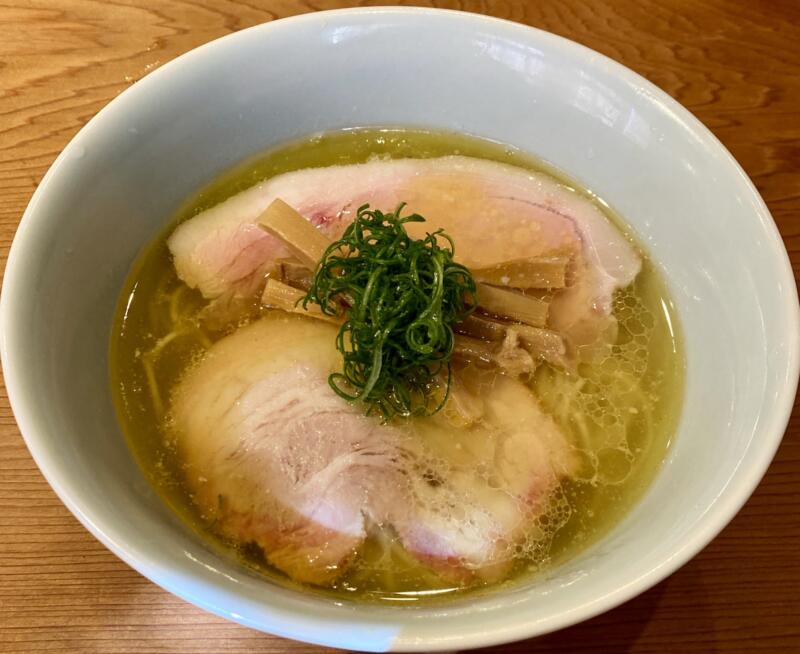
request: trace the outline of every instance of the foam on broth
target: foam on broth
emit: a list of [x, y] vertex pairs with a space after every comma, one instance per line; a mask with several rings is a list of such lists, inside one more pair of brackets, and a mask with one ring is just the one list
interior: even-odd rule
[[[457, 154], [495, 160], [547, 173], [578, 192], [586, 193], [558, 172], [513, 148], [457, 134], [403, 129], [363, 129], [322, 134], [280, 147], [243, 163], [205, 187], [185, 205], [133, 266], [119, 303], [111, 341], [111, 373], [113, 393], [125, 435], [144, 472], [173, 510], [205, 539], [259, 573], [287, 585], [297, 585], [267, 565], [261, 552], [246, 543], [225, 542], [199, 515], [182, 480], [182, 467], [170, 435], [169, 396], [181, 375], [207, 348], [240, 325], [199, 323], [196, 316], [206, 304], [199, 293], [185, 286], [176, 276], [165, 241], [175, 225], [268, 177], [307, 167], [364, 162], [371, 157], [432, 157]], [[683, 357], [675, 312], [657, 270], [645, 255], [643, 269], [633, 284], [615, 295], [614, 312], [619, 322], [619, 337], [610, 352], [595, 364], [581, 364], [578, 376], [570, 376], [547, 365], [540, 365], [530, 385], [544, 410], [555, 418], [582, 462], [578, 477], [563, 482], [522, 543], [512, 545], [508, 554], [515, 566], [504, 585], [530, 580], [531, 574], [571, 557], [609, 531], [631, 507], [650, 484], [666, 454], [677, 421], [683, 389]], [[416, 562], [398, 546], [390, 532], [378, 532], [368, 540], [355, 565], [329, 589], [316, 589], [343, 597], [403, 603], [449, 597], [477, 588], [454, 587]], [[470, 383], [489, 393], [495, 383], [493, 371], [466, 371]], [[625, 233], [625, 224], [598, 201], [605, 214]], [[433, 459], [431, 475], [442, 474], [447, 461]]]

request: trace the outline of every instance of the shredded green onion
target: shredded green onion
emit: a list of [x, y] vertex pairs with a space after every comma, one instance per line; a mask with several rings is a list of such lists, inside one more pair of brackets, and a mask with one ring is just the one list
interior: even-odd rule
[[370, 209], [368, 204], [359, 208], [355, 219], [341, 238], [330, 245], [316, 268], [310, 289], [301, 301], [305, 309], [309, 302], [317, 304], [326, 315], [341, 315], [343, 305], [347, 306], [346, 319], [338, 332], [336, 344], [343, 360], [343, 370], [329, 375], [329, 384], [336, 393], [348, 401], [365, 403], [367, 415], [379, 413], [385, 422], [396, 416], [431, 416], [443, 407], [449, 394], [454, 336], [452, 326], [467, 317], [476, 307], [476, 284], [467, 268], [453, 261], [454, 247], [452, 239], [442, 230], [437, 230], [420, 239], [411, 239], [404, 225], [411, 222], [425, 222], [418, 213], [400, 217], [405, 204], [401, 204], [392, 214]]

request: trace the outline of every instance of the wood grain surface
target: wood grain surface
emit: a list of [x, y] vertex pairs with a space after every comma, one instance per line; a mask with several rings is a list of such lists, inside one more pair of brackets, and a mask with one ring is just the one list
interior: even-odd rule
[[[560, 0], [478, 2], [466, 0], [432, 4], [509, 18], [563, 35], [604, 53], [646, 76], [694, 112], [726, 145], [755, 182], [777, 221], [797, 273], [800, 268], [800, 2], [796, 0]], [[119, 92], [161, 64], [206, 41], [255, 24], [298, 13], [349, 5], [345, 2], [283, 0], [6, 0], [0, 3], [0, 250], [4, 265], [17, 223], [34, 189], [55, 157], [82, 125]], [[261, 634], [211, 616], [161, 590], [122, 563], [83, 529], [51, 491], [23, 445], [4, 391], [0, 395], [0, 652], [273, 653], [330, 651]], [[605, 615], [550, 636], [486, 651], [591, 653], [622, 652], [800, 652], [800, 419], [797, 407], [776, 459], [758, 490], [732, 524], [699, 556], [657, 587]]]

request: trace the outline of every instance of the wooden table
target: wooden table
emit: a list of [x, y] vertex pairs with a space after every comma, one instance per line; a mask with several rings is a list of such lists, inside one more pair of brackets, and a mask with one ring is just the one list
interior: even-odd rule
[[[556, 0], [484, 2], [468, 0], [433, 4], [506, 17], [564, 35], [608, 55], [651, 79], [695, 113], [727, 146], [756, 183], [779, 226], [797, 272], [800, 267], [800, 2], [796, 0]], [[288, 0], [8, 0], [0, 6], [0, 250], [5, 261], [17, 223], [36, 185], [61, 149], [86, 121], [128, 85], [175, 56], [209, 40], [255, 24], [298, 13], [349, 5], [345, 2]], [[3, 389], [0, 399], [0, 652], [235, 652], [244, 653], [329, 651], [257, 633], [205, 613], [159, 589], [117, 559], [82, 528], [51, 491], [24, 447]], [[702, 554], [657, 587], [611, 612], [560, 633], [490, 651], [525, 652], [800, 652], [800, 413], [796, 410], [781, 448], [764, 481], [738, 517]]]

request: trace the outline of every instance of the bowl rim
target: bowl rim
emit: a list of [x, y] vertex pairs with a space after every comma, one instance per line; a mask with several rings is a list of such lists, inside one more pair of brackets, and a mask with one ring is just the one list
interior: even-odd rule
[[[15, 290], [21, 283], [23, 265], [31, 248], [38, 207], [66, 162], [70, 145], [92, 129], [128, 98], [185, 66], [201, 51], [206, 52], [225, 47], [249, 33], [260, 32], [264, 38], [290, 24], [356, 17], [389, 16], [412, 20], [432, 15], [445, 16], [464, 25], [503, 31], [524, 41], [533, 38], [586, 59], [645, 94], [672, 114], [673, 118], [708, 147], [721, 154], [753, 201], [763, 218], [760, 222], [771, 249], [780, 261], [782, 298], [786, 308], [786, 319], [781, 328], [787, 339], [786, 381], [774, 410], [760, 430], [762, 438], [738, 484], [710, 508], [692, 538], [663, 562], [627, 584], [552, 617], [546, 624], [525, 620], [487, 629], [478, 621], [460, 632], [422, 639], [402, 632], [391, 642], [392, 651], [432, 651], [489, 646], [539, 636], [590, 619], [625, 602], [654, 586], [689, 561], [724, 529], [750, 497], [767, 470], [779, 446], [791, 416], [800, 372], [800, 305], [790, 260], [781, 236], [765, 202], [739, 163], [705, 125], [671, 96], [634, 71], [608, 57], [574, 41], [525, 24], [469, 12], [433, 8], [383, 7], [337, 9], [286, 17], [230, 33], [192, 49], [167, 62], [124, 90], [109, 102], [83, 126], [53, 162], [33, 194], [19, 224], [9, 252], [0, 298], [0, 356], [8, 397], [20, 431], [33, 459], [56, 494], [92, 535], [128, 565], [164, 589], [205, 610], [248, 627], [302, 641], [331, 646], [341, 646], [335, 619], [323, 623], [318, 619], [292, 613], [265, 617], [257, 623], [175, 586], [156, 557], [143, 556], [113, 538], [71, 494], [68, 482], [63, 481], [57, 458], [41, 444], [35, 427], [36, 399], [20, 391], [23, 363], [14, 346], [23, 327], [15, 324], [16, 305], [24, 299]], [[369, 623], [351, 623], [369, 631]]]

